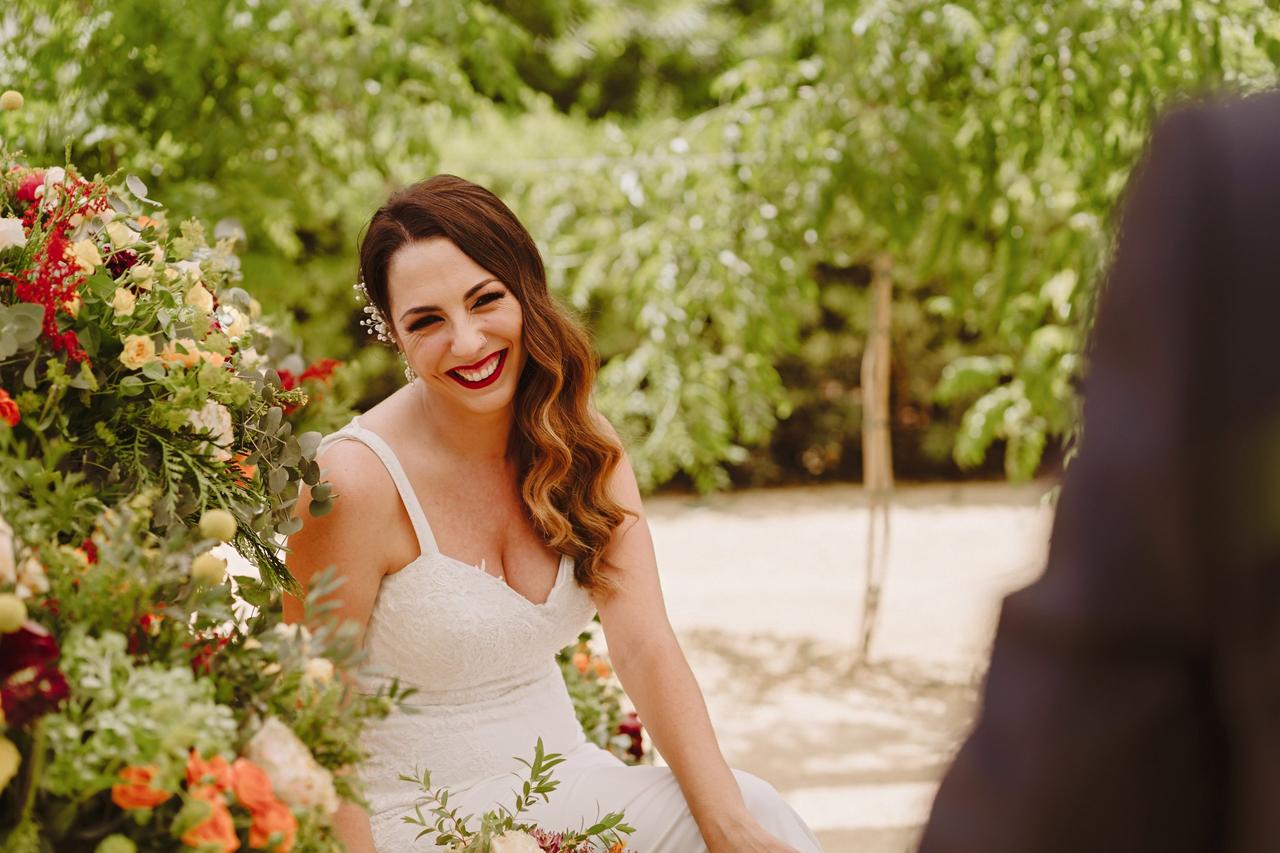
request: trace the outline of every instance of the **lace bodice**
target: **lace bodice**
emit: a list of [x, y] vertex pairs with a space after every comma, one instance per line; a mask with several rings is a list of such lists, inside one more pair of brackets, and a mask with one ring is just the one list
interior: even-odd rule
[[397, 780], [399, 774], [431, 769], [434, 784], [459, 785], [474, 779], [519, 768], [513, 757], [530, 757], [537, 737], [543, 738], [549, 752], [571, 749], [584, 740], [553, 655], [574, 640], [596, 611], [588, 593], [573, 580], [573, 559], [562, 555], [553, 587], [544, 603], [533, 603], [498, 578], [439, 551], [421, 505], [396, 455], [384, 440], [355, 419], [322, 441], [319, 453], [341, 439], [358, 440], [376, 453], [391, 475], [412, 521], [421, 554], [406, 567], [383, 578], [369, 621], [364, 640], [370, 674], [362, 682], [367, 689], [392, 676], [418, 691], [409, 701], [411, 713], [397, 713], [368, 729], [364, 743], [372, 755], [362, 769], [373, 812], [397, 808], [415, 797], [413, 787]]

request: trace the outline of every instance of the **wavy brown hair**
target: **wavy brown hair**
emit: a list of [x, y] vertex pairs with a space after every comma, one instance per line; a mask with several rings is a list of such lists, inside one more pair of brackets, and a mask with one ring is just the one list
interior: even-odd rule
[[575, 559], [575, 580], [585, 588], [607, 595], [615, 590], [615, 582], [604, 574], [603, 552], [612, 534], [628, 514], [607, 492], [608, 477], [623, 456], [623, 448], [601, 425], [589, 402], [596, 371], [595, 355], [586, 329], [555, 302], [548, 291], [543, 261], [528, 231], [500, 199], [483, 187], [451, 175], [439, 175], [394, 193], [373, 215], [359, 246], [360, 272], [370, 299], [389, 326], [390, 313], [387, 272], [392, 256], [406, 244], [434, 237], [444, 237], [511, 289], [523, 309], [523, 346], [529, 355], [519, 379], [508, 455], [515, 459], [524, 509], [548, 546]]

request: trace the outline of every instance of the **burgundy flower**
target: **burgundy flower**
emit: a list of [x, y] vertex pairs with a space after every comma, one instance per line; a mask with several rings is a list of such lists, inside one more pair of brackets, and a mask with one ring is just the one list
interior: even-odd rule
[[85, 552], [90, 564], [97, 564], [98, 556], [97, 546], [93, 543], [92, 539], [87, 537], [84, 540], [81, 547]]
[[562, 846], [564, 833], [551, 833], [539, 828], [532, 828], [529, 833], [535, 840], [544, 853], [562, 853], [567, 849]]
[[641, 760], [644, 756], [643, 739], [642, 735], [643, 727], [636, 712], [632, 711], [627, 714], [627, 718], [618, 724], [617, 732], [627, 736], [632, 740], [627, 752], [637, 760]]
[[122, 276], [138, 262], [138, 256], [133, 250], [123, 249], [113, 253], [106, 259], [106, 265], [113, 279], [117, 279]]
[[57, 642], [48, 631], [36, 623], [28, 621], [16, 632], [0, 635], [0, 702], [7, 724], [16, 727], [22, 727], [35, 718], [52, 711], [69, 695], [69, 686], [65, 676], [53, 665], [59, 654]]
[[51, 663], [57, 659], [60, 653], [57, 641], [50, 632], [37, 623], [28, 621], [17, 631], [7, 634], [0, 634], [0, 680], [6, 680], [19, 671], [42, 664]]

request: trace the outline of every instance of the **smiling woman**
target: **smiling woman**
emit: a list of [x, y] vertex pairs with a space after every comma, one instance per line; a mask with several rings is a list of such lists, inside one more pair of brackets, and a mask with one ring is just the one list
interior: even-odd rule
[[[602, 814], [621, 812], [636, 831], [627, 844], [645, 852], [818, 850], [813, 834], [765, 781], [729, 768], [719, 751], [700, 692], [667, 620], [651, 538], [631, 466], [612, 428], [590, 405], [596, 362], [586, 332], [549, 295], [541, 259], [527, 231], [501, 201], [480, 186], [442, 175], [395, 194], [373, 217], [359, 251], [363, 285], [387, 339], [396, 345], [416, 378], [322, 442], [318, 457], [339, 497], [330, 513], [309, 519], [290, 541], [289, 569], [305, 587], [316, 571], [333, 564], [344, 582], [332, 598], [338, 614], [358, 626], [371, 669], [416, 690], [413, 713], [396, 712], [367, 730], [362, 743], [370, 758], [360, 767], [371, 812], [343, 806], [342, 839], [353, 852], [413, 850], [420, 827], [409, 823], [419, 790], [397, 779], [429, 772], [463, 814], [482, 814], [507, 801], [519, 760], [539, 742], [565, 759], [556, 768], [557, 794], [525, 815], [551, 831], [589, 826]], [[630, 767], [585, 738], [554, 655], [572, 642], [598, 611], [617, 675], [670, 767]], [[299, 602], [287, 600], [286, 617], [302, 618]]]

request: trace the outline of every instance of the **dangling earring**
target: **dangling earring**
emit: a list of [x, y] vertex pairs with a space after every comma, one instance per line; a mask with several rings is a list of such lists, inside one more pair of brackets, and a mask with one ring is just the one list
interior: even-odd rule
[[402, 350], [399, 354], [403, 367], [406, 381], [411, 383], [416, 378], [416, 374], [408, 362]]

